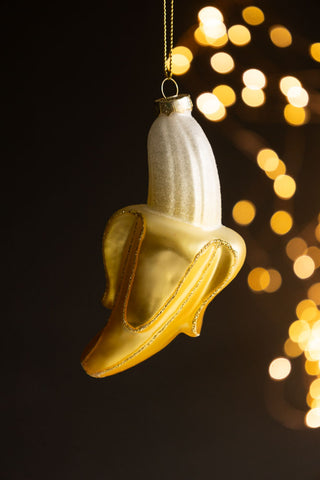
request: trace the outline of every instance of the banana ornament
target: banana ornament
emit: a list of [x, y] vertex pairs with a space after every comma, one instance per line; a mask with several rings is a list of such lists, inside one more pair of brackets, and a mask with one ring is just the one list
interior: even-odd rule
[[209, 303], [236, 275], [245, 260], [245, 243], [237, 233], [221, 224], [221, 199], [218, 173], [213, 153], [208, 140], [200, 126], [192, 116], [192, 102], [187, 94], [157, 100], [160, 114], [151, 127], [148, 137], [149, 188], [147, 204], [126, 207], [114, 214], [108, 222], [103, 239], [103, 252], [107, 283], [103, 304], [112, 311], [107, 324], [89, 344], [82, 355], [82, 366], [89, 375], [99, 378], [112, 375], [132, 367], [158, 352], [182, 332], [194, 338], [200, 334], [204, 312]]

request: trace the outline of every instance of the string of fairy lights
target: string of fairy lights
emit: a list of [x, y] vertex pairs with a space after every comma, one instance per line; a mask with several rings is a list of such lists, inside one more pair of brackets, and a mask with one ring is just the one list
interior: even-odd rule
[[[269, 376], [276, 381], [281, 381], [288, 377], [292, 368], [291, 359], [304, 355], [305, 359], [305, 372], [312, 377], [306, 400], [308, 408], [305, 414], [305, 425], [310, 428], [320, 428], [320, 281], [313, 281], [307, 291], [307, 298], [303, 298], [296, 306], [296, 318], [290, 325], [287, 338], [284, 344], [284, 356], [276, 358], [269, 365]], [[227, 28], [222, 12], [216, 7], [208, 6], [201, 9], [198, 14], [198, 24], [194, 30], [193, 39], [198, 47], [211, 47], [216, 50], [210, 57], [210, 65], [213, 70], [224, 78], [235, 69], [235, 61], [231, 54], [223, 50], [229, 42], [238, 47], [244, 47], [252, 41], [251, 29], [261, 25], [265, 22], [265, 15], [261, 8], [249, 6], [242, 10], [242, 18], [245, 24], [236, 24]], [[212, 91], [203, 92], [197, 97], [196, 104], [198, 109], [209, 121], [220, 122], [226, 119], [229, 107], [240, 101], [250, 108], [257, 109], [266, 102], [265, 88], [267, 84], [267, 76], [258, 68], [249, 68], [242, 73], [242, 88], [239, 95], [232, 86], [224, 82], [214, 87]], [[296, 190], [296, 182], [293, 177], [287, 173], [287, 166], [274, 149], [268, 148], [254, 132], [243, 130], [251, 147], [245, 146], [234, 138], [236, 144], [254, 156], [257, 165], [273, 183], [273, 191], [278, 198], [287, 201], [294, 197]], [[283, 121], [292, 126], [299, 127], [309, 122], [314, 100], [319, 98], [307, 91], [302, 81], [295, 76], [291, 75], [281, 77], [278, 86], [279, 92], [286, 101], [283, 110]], [[320, 266], [320, 248], [315, 244], [320, 243], [320, 212], [317, 219], [310, 224], [313, 231], [313, 242], [309, 245], [302, 235], [291, 238], [286, 244], [285, 253], [292, 262], [293, 271], [297, 278], [304, 280], [314, 278]], [[248, 276], [248, 286], [253, 293], [274, 293], [282, 286], [282, 276], [277, 269], [258, 266], [251, 270]], [[174, 75], [183, 75], [190, 69], [196, 50], [189, 46], [179, 45], [174, 48], [172, 54], [172, 71]], [[270, 219], [270, 228], [278, 236], [289, 235], [294, 223], [293, 214], [284, 209], [275, 211]], [[248, 226], [255, 220], [256, 208], [253, 202], [243, 199], [235, 204], [232, 211], [233, 220], [241, 226]], [[270, 40], [274, 46], [282, 49], [290, 47], [293, 41], [292, 33], [284, 25], [272, 25], [267, 31]], [[309, 44], [306, 52], [314, 62], [320, 62], [320, 42]]]

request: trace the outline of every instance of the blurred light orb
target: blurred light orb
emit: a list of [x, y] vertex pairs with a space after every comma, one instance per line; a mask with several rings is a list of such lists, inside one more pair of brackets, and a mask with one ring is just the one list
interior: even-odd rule
[[320, 375], [320, 362], [318, 361], [314, 361], [306, 360], [305, 364], [305, 368], [306, 372], [310, 375]]
[[247, 45], [249, 43], [251, 39], [251, 35], [249, 29], [243, 25], [232, 25], [228, 30], [228, 35], [229, 39], [234, 45], [241, 46]]
[[274, 180], [280, 175], [282, 175], [286, 173], [286, 167], [285, 163], [281, 160], [279, 159], [277, 168], [274, 170], [268, 171], [270, 170], [265, 170], [266, 175], [271, 179]]
[[312, 258], [315, 264], [315, 268], [318, 268], [320, 265], [320, 250], [319, 248], [315, 246], [312, 246], [307, 249], [306, 254]]
[[213, 114], [218, 111], [221, 104], [219, 100], [216, 96], [209, 92], [206, 92], [199, 95], [196, 101], [198, 109], [205, 115], [209, 114]]
[[225, 35], [227, 30], [225, 24], [221, 21], [214, 19], [209, 22], [204, 23], [202, 24], [202, 28], [206, 37], [207, 37], [208, 41], [211, 39], [215, 40]]
[[209, 46], [210, 44], [202, 28], [200, 27], [199, 27], [195, 30], [194, 35], [194, 37], [197, 43], [202, 46]]
[[316, 42], [316, 43], [311, 44], [309, 50], [310, 55], [315, 61], [320, 62], [320, 42]]
[[274, 45], [280, 48], [284, 48], [290, 46], [292, 42], [292, 37], [290, 32], [288, 29], [281, 25], [276, 25], [272, 27], [271, 27], [269, 31], [269, 35], [271, 40]]
[[256, 209], [254, 204], [251, 202], [247, 200], [241, 200], [235, 204], [232, 211], [232, 215], [234, 219], [238, 224], [243, 225], [248, 225], [252, 222], [254, 218], [256, 213]]
[[308, 290], [308, 298], [313, 301], [316, 305], [320, 305], [320, 282], [317, 282], [310, 286]]
[[220, 47], [225, 46], [229, 39], [228, 40], [228, 36], [226, 32], [224, 35], [220, 36], [220, 37], [215, 39], [207, 38], [207, 40], [209, 45], [215, 47]]
[[293, 341], [289, 338], [288, 338], [285, 343], [284, 346], [284, 351], [287, 356], [291, 358], [295, 358], [299, 356], [303, 353], [303, 351], [300, 347], [299, 344]]
[[263, 88], [266, 84], [266, 78], [262, 71], [253, 68], [245, 71], [242, 76], [243, 81], [245, 85], [249, 88], [253, 90], [258, 90]]
[[264, 170], [265, 171], [272, 171], [276, 170], [279, 164], [279, 159], [277, 153], [273, 150], [272, 149], [264, 148], [259, 151], [257, 157], [257, 162], [260, 168]]
[[232, 57], [232, 56], [227, 53], [223, 52], [218, 52], [212, 56], [210, 62], [212, 67], [215, 71], [219, 73], [224, 74], [231, 72], [234, 68], [234, 61]]
[[289, 90], [293, 87], [301, 87], [301, 83], [296, 77], [290, 76], [285, 76], [280, 80], [280, 84], [279, 84], [281, 92], [286, 96], [287, 96]]
[[270, 363], [269, 368], [269, 374], [272, 379], [277, 380], [282, 380], [286, 378], [287, 378], [291, 371], [291, 364], [290, 360], [284, 357], [280, 357], [275, 359]]
[[288, 100], [290, 104], [294, 106], [299, 108], [304, 107], [308, 104], [309, 100], [309, 96], [306, 90], [303, 88], [299, 86], [293, 86], [289, 88], [287, 95]]
[[304, 108], [296, 107], [290, 104], [289, 104], [285, 106], [284, 111], [284, 117], [287, 122], [288, 123], [293, 126], [300, 126], [304, 124], [306, 122], [307, 118], [306, 111]]
[[284, 175], [280, 175], [276, 177], [273, 187], [275, 192], [277, 196], [283, 199], [287, 199], [291, 198], [294, 194], [296, 190], [296, 183], [294, 179], [290, 176], [285, 174]]
[[298, 278], [303, 279], [309, 278], [314, 272], [315, 268], [315, 266], [314, 262], [312, 258], [306, 255], [300, 255], [295, 261], [293, 267], [294, 272]]
[[317, 311], [317, 309], [316, 305], [312, 300], [308, 299], [304, 299], [297, 304], [296, 311], [297, 317], [301, 320], [309, 321], [313, 319], [315, 315], [311, 312]]
[[222, 103], [220, 102], [219, 108], [215, 112], [207, 114], [205, 114], [206, 118], [211, 121], [215, 121], [215, 122], [223, 120], [226, 116], [227, 112], [226, 113], [226, 109]]
[[289, 338], [293, 341], [297, 343], [301, 343], [307, 341], [309, 337], [310, 333], [310, 328], [309, 323], [303, 320], [296, 320], [290, 325], [289, 330]]
[[283, 210], [279, 210], [273, 214], [270, 220], [270, 224], [271, 228], [276, 234], [280, 235], [284, 235], [288, 233], [291, 229], [293, 224], [293, 221], [292, 217], [288, 212]]
[[269, 284], [264, 290], [269, 293], [273, 293], [279, 289], [281, 287], [282, 283], [282, 279], [281, 275], [277, 270], [273, 269], [268, 269], [268, 271], [270, 278]]
[[[172, 58], [172, 73], [175, 75], [182, 75], [186, 73], [190, 68], [190, 62], [186, 56], [179, 53], [173, 53]], [[168, 67], [170, 67], [170, 59], [168, 59], [167, 64]]]
[[187, 58], [190, 63], [193, 59], [193, 55], [190, 49], [184, 46], [177, 46], [173, 48], [172, 53], [173, 55], [177, 54], [182, 55]]
[[310, 395], [315, 399], [320, 399], [320, 378], [319, 378], [315, 380], [311, 383], [309, 390]]
[[270, 281], [270, 277], [269, 272], [265, 269], [261, 267], [257, 267], [252, 270], [251, 271], [248, 276], [248, 284], [251, 289], [252, 290], [256, 292], [262, 291], [266, 289], [268, 286]]
[[212, 92], [220, 101], [225, 107], [228, 107], [234, 104], [236, 100], [236, 95], [234, 91], [230, 86], [226, 85], [218, 85], [218, 86], [214, 88]]
[[307, 244], [306, 243], [302, 238], [298, 237], [294, 237], [287, 243], [286, 247], [286, 251], [287, 255], [290, 259], [294, 261], [297, 257], [305, 253], [307, 248]]
[[224, 20], [222, 12], [217, 8], [212, 6], [208, 6], [203, 8], [198, 12], [198, 17], [199, 21], [203, 23], [207, 23], [213, 20], [217, 20], [222, 21]]
[[319, 243], [320, 241], [320, 225], [319, 223], [315, 229], [315, 236]]
[[314, 408], [310, 410], [309, 411], [305, 417], [305, 424], [310, 428], [319, 428], [320, 426], [320, 408]]
[[242, 89], [241, 93], [242, 99], [246, 105], [250, 106], [251, 107], [258, 107], [264, 104], [265, 102], [265, 95], [263, 91], [264, 90], [253, 90], [247, 87], [246, 87]]
[[247, 24], [255, 26], [260, 24], [263, 23], [265, 17], [263, 11], [259, 8], [254, 6], [250, 6], [243, 9], [242, 14], [243, 19], [245, 20]]

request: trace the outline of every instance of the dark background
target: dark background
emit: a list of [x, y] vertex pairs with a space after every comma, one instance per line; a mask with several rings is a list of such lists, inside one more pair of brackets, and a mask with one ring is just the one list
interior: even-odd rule
[[[242, 197], [254, 200], [259, 212], [250, 233], [276, 260], [289, 272], [282, 288], [272, 295], [252, 295], [247, 286], [248, 262], [231, 285], [217, 297], [207, 310], [201, 335], [197, 340], [181, 335], [164, 350], [137, 367], [101, 381], [86, 376], [79, 363], [80, 352], [106, 321], [109, 314], [100, 304], [105, 284], [100, 242], [107, 218], [122, 206], [146, 202], [147, 186], [146, 136], [154, 117], [153, 100], [159, 97], [159, 86], [162, 79], [162, 1], [135, 2], [6, 2], [0, 9], [6, 25], [5, 94], [9, 107], [5, 117], [9, 149], [2, 165], [4, 202], [9, 214], [3, 216], [4, 265], [10, 268], [4, 279], [8, 291], [5, 300], [3, 363], [7, 385], [3, 397], [11, 413], [7, 416], [9, 428], [3, 439], [8, 449], [1, 468], [4, 479], [122, 480], [131, 478], [188, 480], [217, 479], [315, 480], [320, 478], [320, 430], [307, 430], [297, 420], [297, 426], [274, 414], [269, 398], [285, 398], [289, 410], [306, 411], [305, 397], [310, 379], [304, 377], [302, 359], [294, 361], [295, 373], [287, 383], [273, 386], [267, 375], [268, 363], [281, 353], [289, 324], [293, 320], [295, 303], [303, 297], [305, 287], [292, 276], [289, 260], [283, 257], [283, 244], [263, 228], [273, 210], [270, 182], [231, 144], [226, 133], [229, 124], [210, 124], [195, 111], [213, 146], [221, 177], [224, 223], [247, 237], [245, 229], [234, 225], [231, 216], [232, 205]], [[277, 111], [265, 111], [266, 120], [257, 122], [256, 129], [280, 150], [298, 137], [305, 161], [292, 164], [292, 171], [300, 177], [294, 205], [298, 231], [319, 212], [319, 124], [315, 122], [298, 130], [277, 121]], [[275, 23], [284, 23], [295, 34], [310, 41], [319, 41], [319, 5], [317, 1], [271, 1], [258, 3]], [[198, 10], [210, 2], [176, 0], [176, 40], [196, 22]], [[208, 79], [200, 57], [187, 75], [179, 79], [181, 89], [195, 96], [215, 83], [215, 78]], [[226, 15], [228, 24], [240, 21], [241, 4], [230, 1], [217, 3]], [[281, 53], [277, 69], [296, 71], [295, 53]], [[307, 55], [298, 68], [317, 68]], [[264, 58], [264, 42], [256, 45], [257, 57]], [[239, 111], [238, 120], [245, 122]]]

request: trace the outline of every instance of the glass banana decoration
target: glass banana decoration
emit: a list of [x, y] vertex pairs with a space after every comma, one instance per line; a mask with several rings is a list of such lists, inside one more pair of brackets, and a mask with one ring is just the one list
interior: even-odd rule
[[192, 103], [189, 95], [177, 95], [158, 100], [159, 115], [151, 127], [148, 138], [149, 189], [147, 204], [131, 206], [120, 210], [112, 216], [107, 225], [103, 240], [103, 251], [107, 282], [107, 287], [103, 300], [104, 305], [112, 311], [107, 325], [88, 345], [82, 356], [82, 366], [88, 374], [94, 377], [103, 377], [115, 374], [134, 366], [161, 350], [181, 332], [195, 338], [200, 334], [204, 312], [209, 303], [236, 275], [245, 260], [245, 243], [237, 233], [221, 224], [221, 200], [219, 180], [214, 156], [208, 140], [199, 124], [191, 115]]

